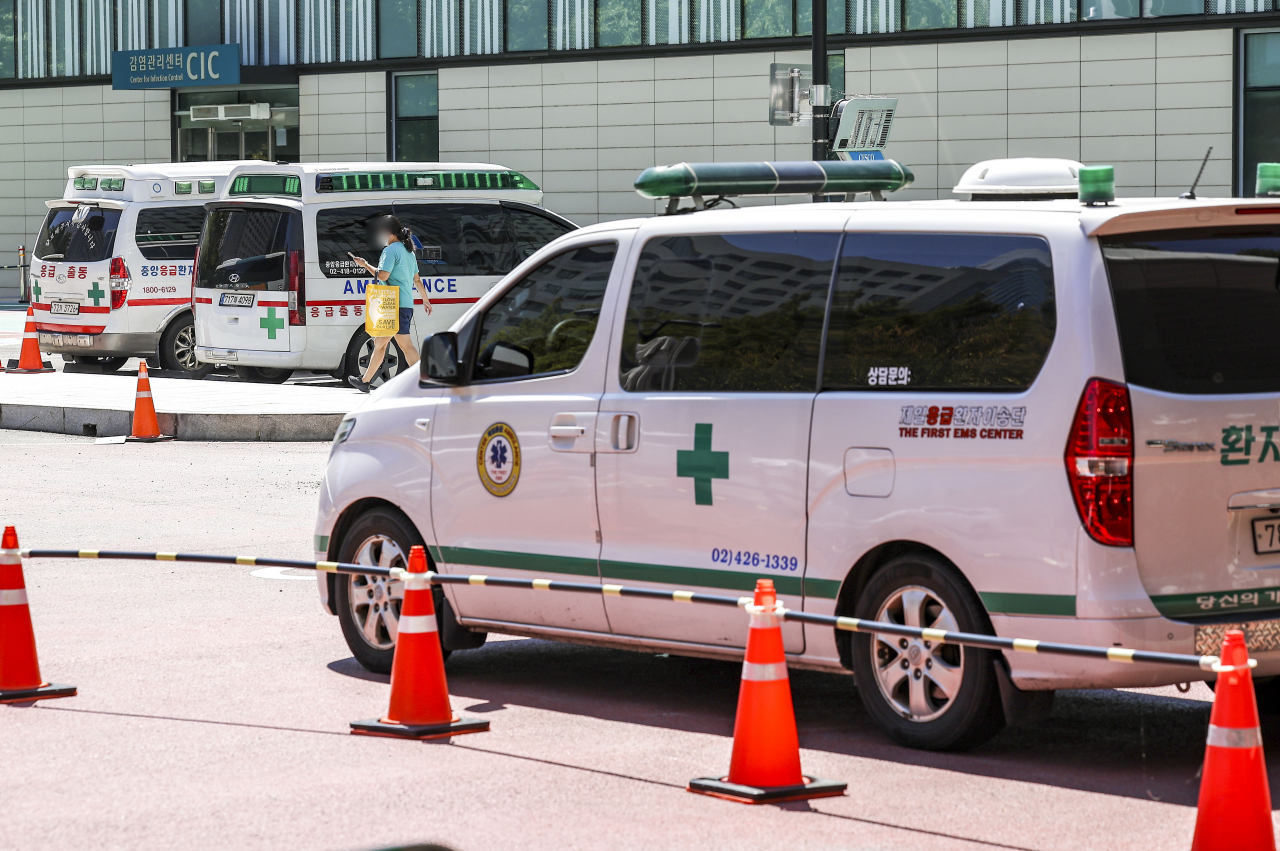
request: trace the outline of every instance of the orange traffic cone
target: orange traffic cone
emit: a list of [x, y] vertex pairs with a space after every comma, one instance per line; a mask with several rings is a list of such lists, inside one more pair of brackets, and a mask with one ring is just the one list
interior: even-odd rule
[[745, 803], [766, 803], [843, 795], [848, 784], [804, 776], [801, 772], [797, 731], [792, 702], [779, 615], [782, 611], [771, 579], [758, 579], [756, 586], [753, 605], [746, 607], [751, 616], [735, 725], [729, 776], [722, 778], [698, 778], [690, 781], [688, 790]]
[[76, 687], [43, 682], [40, 675], [33, 631], [27, 599], [17, 536], [14, 526], [6, 526], [0, 541], [0, 703], [15, 703], [76, 695]]
[[28, 374], [50, 372], [55, 371], [50, 362], [43, 361], [41, 355], [38, 344], [38, 336], [34, 318], [33, 306], [29, 306], [18, 360], [9, 362], [4, 372], [11, 373], [24, 373]]
[[1228, 630], [1224, 637], [1215, 696], [1211, 714], [1199, 796], [1197, 818], [1192, 849], [1199, 851], [1276, 851], [1268, 782], [1262, 746], [1258, 713], [1247, 649], [1242, 630]]
[[409, 558], [408, 572], [403, 578], [405, 592], [398, 624], [397, 644], [392, 665], [390, 707], [385, 718], [351, 722], [352, 734], [419, 739], [433, 739], [468, 733], [488, 731], [489, 721], [459, 718], [451, 709], [431, 587], [428, 577], [425, 552], [422, 546], [413, 546]]
[[125, 441], [152, 442], [171, 440], [174, 437], [161, 434], [153, 402], [146, 362], [140, 359], [134, 414], [132, 420], [132, 433]]

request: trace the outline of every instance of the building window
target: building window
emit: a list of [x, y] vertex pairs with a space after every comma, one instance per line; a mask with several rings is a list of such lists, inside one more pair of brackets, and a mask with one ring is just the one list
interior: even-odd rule
[[185, 0], [185, 44], [192, 46], [219, 44], [223, 42], [221, 20], [221, 0]]
[[422, 74], [399, 74], [394, 77], [394, 120], [393, 133], [394, 159], [398, 161], [421, 162], [434, 162], [439, 160], [438, 93], [438, 79], [436, 73]]
[[843, 50], [828, 53], [827, 59], [828, 84], [836, 97], [847, 93], [845, 87], [846, 83], [845, 76], [845, 54]]
[[787, 37], [793, 35], [794, 15], [793, 3], [788, 0], [743, 0], [743, 9], [742, 18], [745, 38]]
[[1241, 148], [1238, 196], [1254, 198], [1257, 167], [1258, 162], [1280, 162], [1280, 31], [1244, 34], [1244, 63], [1242, 107]]
[[418, 41], [419, 21], [418, 0], [378, 0], [378, 55], [379, 59], [406, 57], [418, 56]]
[[15, 48], [15, 0], [3, 0], [0, 4], [0, 78], [12, 78], [16, 76]]
[[[832, 34], [841, 34], [846, 32], [846, 0], [827, 0], [827, 33]], [[810, 35], [812, 31], [812, 0], [796, 0], [796, 35]]]
[[603, 47], [637, 45], [641, 43], [642, 22], [641, 17], [641, 0], [596, 0], [596, 46]]
[[505, 0], [505, 20], [506, 28], [505, 39], [507, 51], [543, 51], [548, 49], [548, 0]]
[[[177, 137], [179, 162], [190, 162], [247, 159], [295, 162], [299, 160], [299, 100], [298, 87], [223, 90], [200, 89], [178, 93], [178, 108], [174, 115], [174, 131]], [[191, 118], [191, 107], [254, 103], [269, 106], [269, 117], [256, 119], [220, 119], [203, 115], [196, 120]]]
[[958, 27], [958, 8], [954, 0], [904, 0], [904, 13], [905, 29], [910, 30], [950, 29]]

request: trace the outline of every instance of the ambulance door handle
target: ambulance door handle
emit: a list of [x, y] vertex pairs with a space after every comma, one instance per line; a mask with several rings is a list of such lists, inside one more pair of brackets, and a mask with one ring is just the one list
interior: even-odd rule
[[609, 430], [610, 449], [617, 452], [630, 452], [636, 449], [638, 442], [638, 415], [630, 413], [613, 414]]
[[428, 418], [420, 418], [414, 420], [414, 426], [419, 429], [425, 431], [429, 430], [431, 420]]
[[574, 439], [585, 436], [586, 432], [585, 427], [575, 426], [557, 425], [559, 426], [550, 426], [549, 431], [550, 435], [554, 438], [559, 438]]

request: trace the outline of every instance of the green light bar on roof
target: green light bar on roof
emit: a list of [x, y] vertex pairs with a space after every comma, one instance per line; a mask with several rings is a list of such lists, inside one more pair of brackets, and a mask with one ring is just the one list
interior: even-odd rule
[[279, 174], [243, 174], [235, 177], [229, 194], [234, 196], [241, 195], [277, 195], [297, 197], [301, 196], [301, 180], [299, 176]]
[[375, 192], [381, 191], [522, 190], [538, 191], [539, 187], [524, 175], [513, 171], [487, 172], [461, 171], [442, 171], [438, 172], [345, 172], [316, 174], [316, 191], [320, 193]]
[[751, 196], [885, 192], [895, 191], [912, 183], [914, 178], [910, 169], [892, 159], [856, 161], [821, 161], [730, 163], [683, 163], [646, 169], [637, 178], [634, 185], [637, 193], [646, 198], [657, 199], [697, 196]]
[[98, 178], [94, 177], [79, 177], [73, 179], [73, 188], [76, 190], [97, 190]]
[[188, 195], [192, 193], [192, 183], [189, 181], [175, 181], [174, 188], [175, 186], [175, 194], [182, 195]]
[[211, 180], [200, 180], [198, 183], [198, 189], [199, 193], [204, 194], [215, 193], [215, 181]]
[[125, 182], [125, 178], [102, 178], [100, 182], [99, 186], [102, 191], [123, 191]]

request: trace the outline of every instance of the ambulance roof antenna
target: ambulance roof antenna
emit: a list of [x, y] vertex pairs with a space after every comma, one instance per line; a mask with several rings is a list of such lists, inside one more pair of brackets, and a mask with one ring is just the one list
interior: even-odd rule
[[1214, 146], [1209, 146], [1196, 177], [1188, 191], [1179, 196], [1180, 199], [1189, 200], [1197, 200], [1195, 189], [1200, 180], [1210, 155]]

